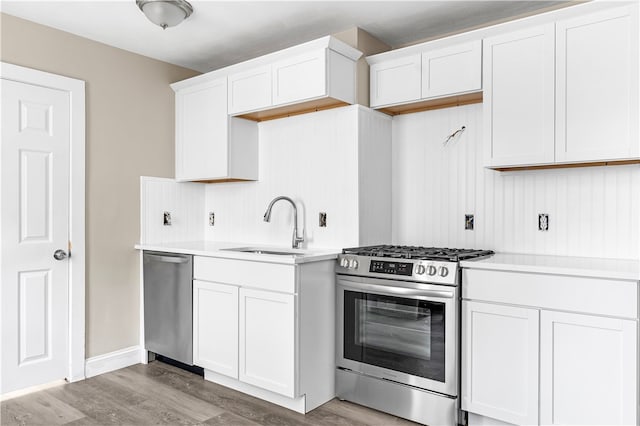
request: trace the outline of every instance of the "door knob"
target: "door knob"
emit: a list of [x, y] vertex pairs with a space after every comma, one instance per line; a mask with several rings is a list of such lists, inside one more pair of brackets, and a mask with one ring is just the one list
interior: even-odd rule
[[59, 260], [59, 261], [62, 260], [66, 259], [68, 255], [66, 254], [68, 253], [63, 250], [59, 249], [55, 251], [53, 255], [54, 259]]

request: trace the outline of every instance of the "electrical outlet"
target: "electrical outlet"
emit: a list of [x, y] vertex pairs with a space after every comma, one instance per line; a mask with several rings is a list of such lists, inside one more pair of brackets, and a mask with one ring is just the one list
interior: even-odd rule
[[465, 217], [465, 230], [474, 230], [474, 215], [472, 214], [466, 214]]
[[171, 215], [171, 213], [167, 211], [166, 210], [163, 214], [163, 225], [166, 226], [171, 226], [172, 222]]
[[549, 229], [549, 216], [550, 215], [542, 213], [538, 214], [538, 230], [541, 231], [548, 231]]
[[319, 215], [319, 227], [326, 227], [327, 225], [327, 216], [326, 212], [320, 212]]
[[209, 226], [214, 226], [215, 224], [215, 213], [213, 212], [209, 212]]

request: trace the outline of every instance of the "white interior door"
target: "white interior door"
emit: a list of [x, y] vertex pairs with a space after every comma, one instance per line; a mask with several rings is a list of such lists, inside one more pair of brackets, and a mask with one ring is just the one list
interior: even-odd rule
[[59, 250], [66, 255], [69, 239], [70, 96], [69, 92], [1, 79], [2, 99], [1, 192], [1, 271], [2, 335], [0, 393], [5, 393], [66, 378], [69, 370], [68, 342], [69, 338], [69, 259], [54, 260], [54, 251]]

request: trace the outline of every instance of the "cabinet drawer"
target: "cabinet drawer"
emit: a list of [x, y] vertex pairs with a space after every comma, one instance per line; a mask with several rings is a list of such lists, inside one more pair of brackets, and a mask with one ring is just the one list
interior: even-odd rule
[[296, 266], [288, 265], [249, 261], [198, 256], [194, 256], [194, 280], [211, 281], [221, 283], [287, 293], [296, 293]]
[[638, 319], [638, 284], [634, 281], [629, 281], [552, 275], [472, 269], [463, 269], [463, 282], [462, 293], [464, 299], [476, 300], [586, 313]]

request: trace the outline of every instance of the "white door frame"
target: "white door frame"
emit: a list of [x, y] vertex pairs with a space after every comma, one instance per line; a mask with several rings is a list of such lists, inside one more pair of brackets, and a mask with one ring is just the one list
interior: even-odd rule
[[71, 255], [69, 269], [69, 353], [67, 381], [74, 382], [85, 378], [85, 81], [70, 78], [11, 64], [4, 62], [0, 62], [0, 78], [9, 80], [68, 92], [70, 99], [70, 115], [71, 119], [70, 132], [70, 210], [69, 237]]

